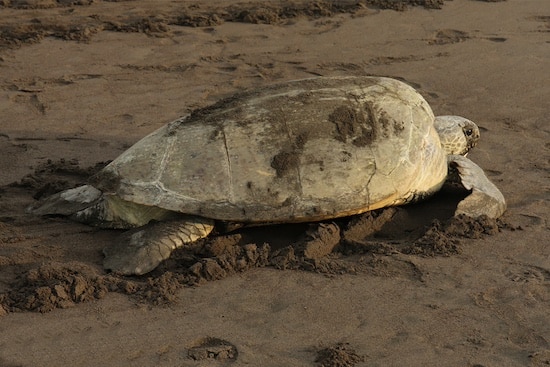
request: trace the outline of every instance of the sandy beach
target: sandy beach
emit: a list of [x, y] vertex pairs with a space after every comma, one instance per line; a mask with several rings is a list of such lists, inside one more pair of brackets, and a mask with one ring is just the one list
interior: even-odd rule
[[[546, 366], [550, 364], [550, 4], [548, 0], [302, 1], [122, 1], [0, 0], [0, 364], [7, 367], [62, 366], [400, 366]], [[126, 277], [104, 271], [102, 249], [113, 243], [121, 232], [90, 227], [59, 217], [37, 217], [25, 209], [48, 195], [86, 182], [91, 176], [142, 137], [173, 120], [239, 91], [282, 81], [319, 76], [376, 75], [394, 77], [418, 89], [437, 115], [462, 115], [480, 125], [481, 143], [468, 155], [503, 192], [509, 208], [500, 220], [452, 219], [453, 211], [463, 194], [447, 190], [422, 203], [329, 222], [246, 228], [234, 233], [217, 235], [180, 250], [150, 274]], [[315, 236], [324, 236], [319, 252], [307, 251]]]

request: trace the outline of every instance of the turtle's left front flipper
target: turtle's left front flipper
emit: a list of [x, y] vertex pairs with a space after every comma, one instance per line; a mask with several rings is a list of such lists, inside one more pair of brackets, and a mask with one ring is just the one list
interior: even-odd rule
[[181, 219], [158, 222], [152, 222], [144, 226], [125, 232], [119, 237], [118, 242], [114, 245], [106, 247], [103, 251], [105, 256], [104, 263], [104, 268], [122, 273], [126, 275], [142, 275], [154, 269], [163, 261], [177, 248], [205, 237], [214, 229], [214, 220], [195, 216], [181, 216]]
[[501, 192], [487, 177], [482, 169], [476, 164], [466, 157], [459, 155], [449, 155], [448, 158], [449, 165], [457, 169], [463, 186], [467, 189], [473, 192], [458, 204], [455, 215], [464, 214], [474, 218], [485, 215], [491, 218], [497, 218], [501, 216], [506, 209], [506, 202]]

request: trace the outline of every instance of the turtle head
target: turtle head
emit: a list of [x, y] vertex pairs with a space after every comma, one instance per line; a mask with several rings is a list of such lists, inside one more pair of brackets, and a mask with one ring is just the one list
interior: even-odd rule
[[448, 155], [453, 154], [466, 156], [470, 149], [476, 146], [480, 136], [479, 129], [475, 123], [465, 118], [458, 116], [436, 116], [434, 126], [439, 136], [443, 148]]

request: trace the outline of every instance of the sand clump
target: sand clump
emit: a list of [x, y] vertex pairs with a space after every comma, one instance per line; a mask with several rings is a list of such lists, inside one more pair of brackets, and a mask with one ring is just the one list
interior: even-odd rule
[[318, 367], [352, 367], [361, 362], [365, 362], [366, 360], [365, 356], [361, 356], [356, 353], [354, 349], [350, 347], [349, 343], [337, 343], [335, 346], [322, 348], [317, 353], [317, 357], [315, 361]]

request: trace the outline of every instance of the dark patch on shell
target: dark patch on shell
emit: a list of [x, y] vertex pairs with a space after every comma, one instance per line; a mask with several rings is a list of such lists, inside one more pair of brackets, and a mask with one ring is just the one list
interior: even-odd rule
[[384, 138], [388, 138], [392, 136], [396, 136], [400, 135], [402, 131], [404, 131], [405, 127], [405, 123], [402, 121], [397, 121], [390, 117], [387, 111], [382, 110], [378, 113], [376, 120], [378, 128], [379, 126], [380, 133]]
[[222, 99], [221, 99], [214, 103], [205, 107], [199, 108], [192, 111], [189, 119], [193, 121], [200, 120], [212, 116], [215, 112], [222, 111], [227, 108], [231, 108], [233, 104], [241, 98], [244, 97], [244, 93], [237, 93], [233, 95]]
[[306, 143], [308, 139], [308, 132], [302, 132], [295, 138], [290, 149], [284, 150], [272, 157], [271, 167], [275, 169], [278, 178], [284, 177], [287, 173], [297, 168], [300, 163], [300, 156]]
[[389, 131], [390, 133], [390, 124], [391, 126], [390, 120], [389, 120], [385, 111], [381, 111], [378, 117], [377, 121], [381, 131], [384, 138], [388, 138], [390, 136]]
[[345, 162], [349, 161], [352, 157], [352, 154], [346, 151], [342, 151], [340, 161], [344, 163]]
[[221, 124], [217, 124], [215, 128], [212, 132], [209, 137], [209, 142], [211, 142], [219, 140], [221, 138], [223, 139], [224, 134], [223, 127]]
[[110, 193], [116, 192], [120, 186], [120, 177], [110, 170], [106, 169], [103, 169], [91, 177], [90, 176], [89, 182], [91, 185], [99, 189], [104, 192]]
[[393, 123], [394, 135], [400, 135], [403, 130], [404, 132], [405, 126], [405, 125], [404, 121], [394, 121]]
[[183, 116], [174, 121], [170, 122], [167, 126], [165, 136], [171, 136], [175, 135], [177, 131], [183, 123], [187, 120], [189, 116]]
[[289, 171], [293, 170], [298, 166], [300, 161], [298, 152], [286, 152], [284, 151], [279, 153], [274, 156], [271, 162], [271, 167], [276, 170], [277, 177], [283, 177]]
[[374, 114], [370, 105], [366, 104], [365, 114], [351, 107], [346, 105], [338, 107], [329, 115], [329, 121], [335, 124], [336, 127], [335, 138], [340, 141], [345, 142], [349, 139], [351, 139], [352, 144], [359, 147], [363, 147], [372, 143], [375, 138], [376, 133], [373, 125], [376, 120], [374, 118]]
[[294, 144], [296, 149], [300, 150], [301, 151], [305, 145], [308, 139], [308, 134], [307, 132], [303, 132], [296, 137]]

